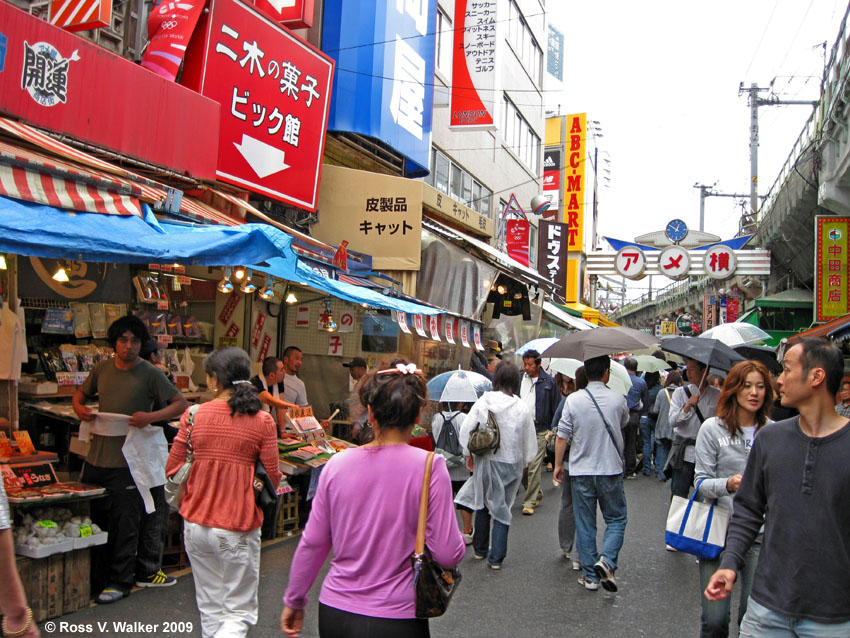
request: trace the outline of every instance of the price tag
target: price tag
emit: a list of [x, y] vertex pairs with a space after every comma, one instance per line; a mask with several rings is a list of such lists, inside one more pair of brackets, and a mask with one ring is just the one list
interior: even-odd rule
[[87, 537], [92, 535], [93, 533], [91, 526], [87, 525], [78, 525], [81, 535], [81, 537]]
[[157, 310], [168, 310], [169, 306], [167, 300], [158, 300], [156, 306], [157, 306]]
[[190, 276], [183, 275], [179, 275], [178, 277], [177, 275], [177, 281], [182, 285], [191, 285], [192, 280]]
[[53, 521], [49, 520], [39, 520], [41, 521], [37, 521], [37, 525], [43, 528], [56, 528], [57, 524]]

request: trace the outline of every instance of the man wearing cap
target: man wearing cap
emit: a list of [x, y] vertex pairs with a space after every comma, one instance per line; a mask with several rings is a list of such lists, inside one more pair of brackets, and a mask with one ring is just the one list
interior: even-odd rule
[[363, 357], [354, 357], [350, 362], [341, 364], [349, 370], [349, 392], [353, 392], [357, 384], [360, 380], [367, 372], [367, 363]]

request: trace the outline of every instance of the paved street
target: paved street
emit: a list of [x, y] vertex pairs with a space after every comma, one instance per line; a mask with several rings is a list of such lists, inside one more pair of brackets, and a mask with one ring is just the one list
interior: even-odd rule
[[[464, 579], [447, 616], [430, 622], [433, 637], [555, 636], [566, 635], [618, 638], [625, 636], [678, 637], [698, 635], [699, 611], [697, 564], [691, 556], [666, 552], [664, 548], [663, 531], [670, 487], [645, 477], [626, 482], [629, 522], [617, 577], [621, 590], [616, 594], [586, 591], [576, 584], [577, 572], [573, 572], [558, 550], [556, 530], [559, 492], [551, 484], [551, 474], [544, 475], [545, 497], [534, 517], [520, 516], [518, 506], [511, 529], [508, 554], [501, 572], [493, 572], [481, 561], [473, 561], [471, 548], [461, 566]], [[158, 624], [147, 635], [200, 635], [192, 578], [189, 574], [180, 577], [177, 586], [162, 590], [138, 591], [115, 605], [93, 607], [58, 619], [54, 636], [102, 634], [96, 622], [108, 623], [109, 634], [119, 634], [112, 622], [141, 622]], [[290, 539], [263, 549], [259, 623], [249, 635], [254, 638], [280, 636], [278, 620], [290, 562], [298, 540]], [[316, 599], [322, 576], [312, 590], [304, 636], [317, 636]], [[164, 631], [163, 622], [193, 622], [193, 631]], [[61, 630], [60, 622], [93, 626], [80, 628], [76, 634]]]

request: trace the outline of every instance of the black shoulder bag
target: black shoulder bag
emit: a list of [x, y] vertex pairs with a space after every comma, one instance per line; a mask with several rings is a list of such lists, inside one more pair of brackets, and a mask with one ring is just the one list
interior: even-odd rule
[[605, 425], [606, 429], [613, 444], [623, 467], [623, 471], [625, 472], [625, 462], [623, 453], [618, 446], [611, 427], [601, 410], [595, 398], [589, 390], [585, 388], [585, 391], [590, 397]]

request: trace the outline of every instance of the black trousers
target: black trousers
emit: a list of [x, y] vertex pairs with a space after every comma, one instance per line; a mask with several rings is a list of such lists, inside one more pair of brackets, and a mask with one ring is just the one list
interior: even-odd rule
[[624, 448], [624, 457], [627, 476], [636, 472], [637, 466], [636, 450], [638, 429], [640, 417], [640, 411], [630, 411], [628, 423], [623, 430]]
[[344, 611], [319, 603], [319, 634], [321, 638], [430, 638], [430, 631], [427, 619], [401, 619], [381, 618], [357, 614]]
[[158, 510], [150, 515], [146, 514], [143, 501], [128, 468], [107, 468], [86, 464], [83, 468], [82, 482], [102, 486], [107, 490], [103, 498], [95, 499], [91, 502], [91, 520], [109, 534], [107, 544], [92, 548], [92, 592], [99, 593], [104, 587], [111, 586], [126, 592], [131, 590], [137, 577], [149, 576], [161, 567], [161, 556], [168, 513], [164, 498], [163, 486], [150, 490]]

